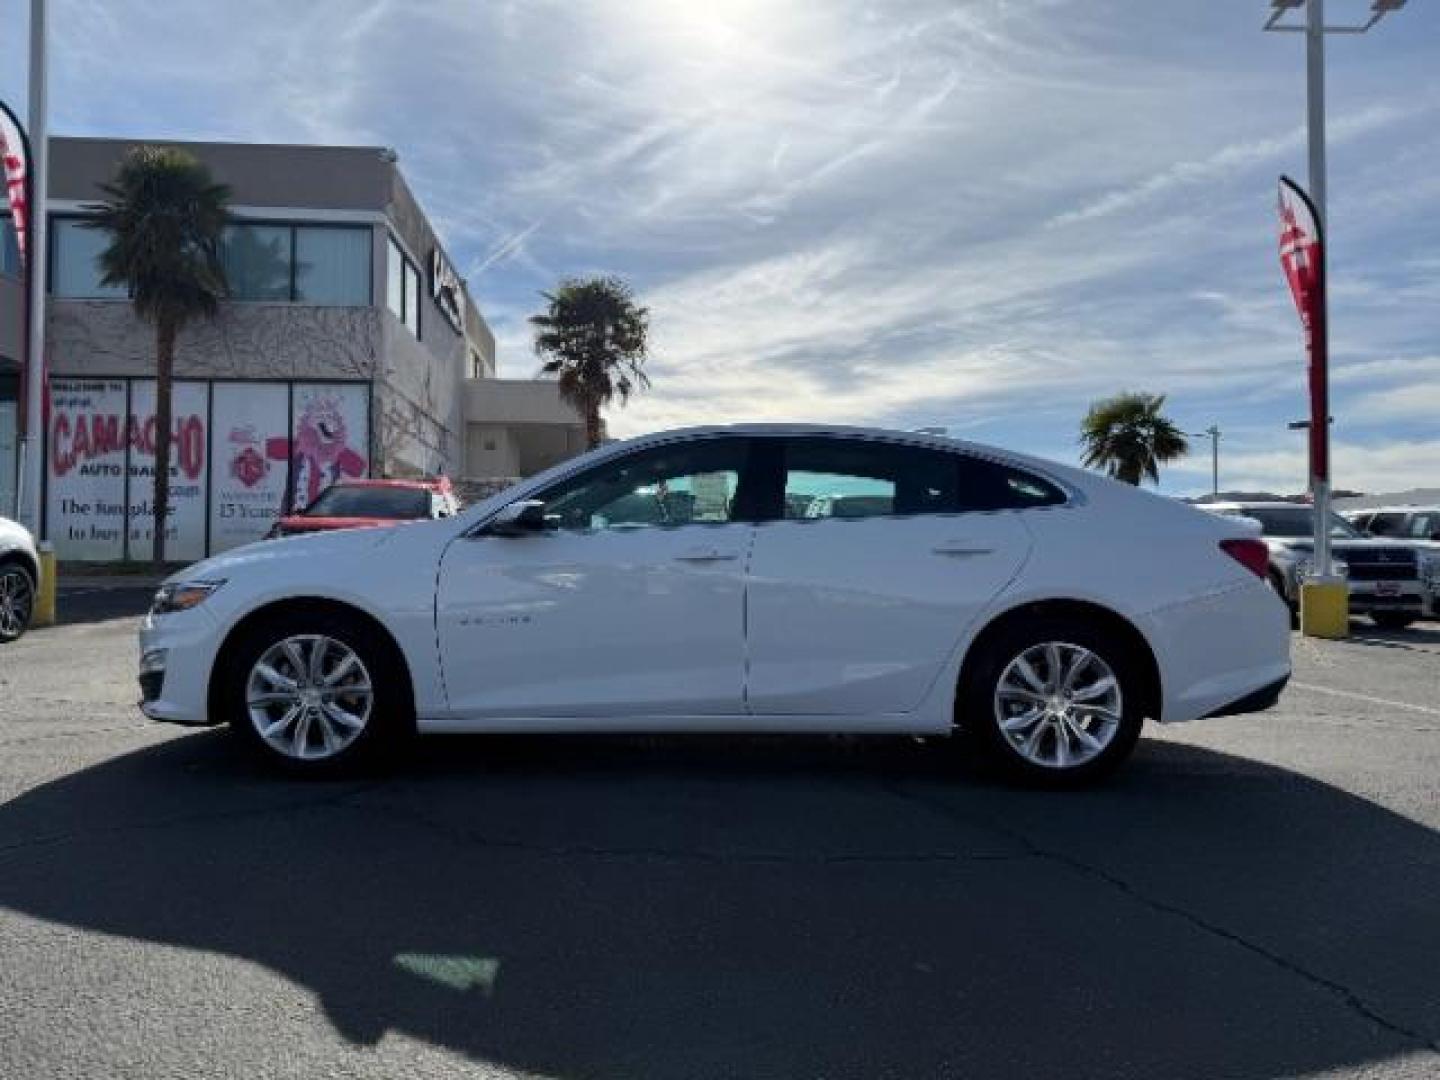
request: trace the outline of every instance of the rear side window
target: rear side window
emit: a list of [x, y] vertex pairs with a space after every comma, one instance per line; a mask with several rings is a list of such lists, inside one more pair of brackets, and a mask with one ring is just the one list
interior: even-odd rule
[[783, 517], [794, 520], [904, 516], [1035, 507], [1063, 503], [1065, 494], [1048, 481], [1011, 467], [953, 452], [857, 439], [817, 438], [794, 438], [785, 441]]
[[958, 488], [962, 510], [975, 511], [1030, 508], [1063, 504], [1066, 500], [1063, 491], [1049, 481], [1019, 469], [983, 459], [960, 456]]

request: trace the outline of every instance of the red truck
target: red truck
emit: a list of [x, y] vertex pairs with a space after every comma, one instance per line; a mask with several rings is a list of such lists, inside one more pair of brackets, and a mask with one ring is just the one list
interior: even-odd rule
[[424, 479], [347, 479], [338, 481], [327, 488], [305, 509], [280, 518], [268, 533], [271, 538], [314, 532], [353, 528], [392, 526], [406, 521], [423, 520], [453, 516], [461, 507], [449, 479], [444, 476]]

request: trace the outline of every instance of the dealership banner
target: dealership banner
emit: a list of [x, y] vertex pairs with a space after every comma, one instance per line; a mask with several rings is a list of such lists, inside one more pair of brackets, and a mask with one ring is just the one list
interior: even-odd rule
[[293, 505], [298, 509], [307, 506], [331, 483], [344, 478], [366, 476], [369, 470], [369, 396], [367, 387], [341, 384], [295, 384], [293, 391], [292, 439], [290, 450], [291, 472], [290, 481]]
[[[206, 557], [206, 503], [209, 473], [207, 428], [208, 384], [176, 381], [173, 385], [169, 509], [166, 533], [166, 557], [175, 561], [194, 561]], [[154, 515], [153, 498], [156, 434], [156, 383], [152, 380], [134, 380], [131, 385], [129, 462], [127, 467], [129, 500], [128, 521], [130, 559], [146, 559], [153, 548]]]
[[1311, 420], [1309, 432], [1311, 469], [1315, 480], [1329, 480], [1327, 427], [1329, 412], [1327, 397], [1328, 336], [1325, 281], [1325, 254], [1321, 222], [1315, 207], [1307, 194], [1289, 178], [1281, 176], [1279, 188], [1279, 251], [1281, 264], [1302, 324], [1309, 363], [1308, 368]]
[[210, 517], [210, 553], [222, 552], [263, 538], [279, 515], [286, 488], [290, 413], [290, 387], [286, 384], [216, 383], [212, 393], [211, 458], [213, 463]]
[[22, 259], [26, 258], [30, 198], [28, 144], [23, 129], [9, 108], [0, 101], [0, 164], [6, 188], [7, 202], [12, 215], [18, 249]]
[[53, 377], [46, 509], [49, 534], [61, 559], [107, 561], [123, 559], [126, 521], [127, 402], [128, 381], [113, 379], [73, 379]]
[[[168, 554], [178, 560], [195, 560], [263, 538], [285, 505], [287, 490], [293, 490], [297, 506], [305, 505], [336, 479], [369, 475], [370, 386], [362, 383], [184, 381], [174, 383]], [[155, 382], [149, 379], [53, 377], [46, 506], [48, 529], [60, 558], [79, 561], [148, 560], [155, 526], [152, 504], [155, 437]]]

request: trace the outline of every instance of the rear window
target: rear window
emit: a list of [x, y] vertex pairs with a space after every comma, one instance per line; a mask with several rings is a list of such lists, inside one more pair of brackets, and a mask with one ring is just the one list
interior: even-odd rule
[[307, 517], [365, 517], [404, 520], [430, 517], [431, 497], [429, 491], [406, 488], [349, 486], [332, 486], [320, 494], [302, 514]]

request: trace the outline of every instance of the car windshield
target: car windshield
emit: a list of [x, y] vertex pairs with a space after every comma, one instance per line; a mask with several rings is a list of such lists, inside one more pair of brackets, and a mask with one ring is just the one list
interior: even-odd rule
[[362, 517], [404, 520], [430, 517], [430, 496], [428, 491], [408, 488], [336, 485], [322, 492], [302, 514], [308, 517]]
[[[1303, 538], [1314, 536], [1314, 519], [1312, 511], [1308, 507], [1298, 506], [1292, 508], [1243, 508], [1237, 514], [1260, 522], [1264, 535], [1279, 538]], [[1331, 516], [1331, 535], [1335, 537], [1353, 538], [1360, 535], [1348, 522], [1336, 515]]]

